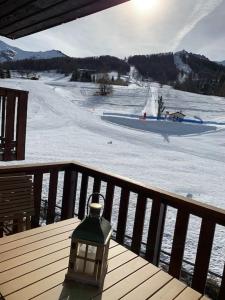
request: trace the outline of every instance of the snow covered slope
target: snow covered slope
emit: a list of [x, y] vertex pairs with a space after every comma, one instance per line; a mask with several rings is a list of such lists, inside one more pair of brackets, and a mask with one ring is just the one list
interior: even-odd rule
[[7, 44], [0, 40], [0, 62], [15, 60], [32, 59], [47, 59], [55, 57], [63, 57], [67, 56], [65, 55], [61, 52], [57, 50], [53, 50], [41, 52], [35, 52], [25, 51], [18, 48], [17, 47], [13, 47]]

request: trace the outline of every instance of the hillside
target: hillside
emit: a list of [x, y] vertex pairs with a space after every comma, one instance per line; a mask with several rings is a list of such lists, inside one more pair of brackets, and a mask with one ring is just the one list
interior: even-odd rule
[[28, 59], [49, 59], [55, 57], [66, 57], [66, 55], [61, 52], [57, 50], [43, 51], [36, 52], [30, 51], [21, 50], [20, 48], [14, 47], [7, 44], [0, 40], [0, 62], [14, 61]]
[[149, 55], [137, 55], [129, 57], [128, 62], [131, 65], [135, 66], [135, 67], [143, 78], [149, 78], [160, 83], [173, 85], [177, 89], [201, 94], [212, 95], [225, 96], [225, 66], [209, 60], [209, 59], [204, 56], [183, 51], [173, 53], [168, 53]]

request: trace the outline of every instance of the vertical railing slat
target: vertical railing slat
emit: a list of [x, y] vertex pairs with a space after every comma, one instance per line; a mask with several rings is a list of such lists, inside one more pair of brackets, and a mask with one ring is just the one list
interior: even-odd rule
[[117, 227], [116, 238], [117, 242], [122, 244], [124, 242], [124, 238], [126, 229], [127, 217], [128, 211], [129, 199], [130, 191], [124, 188], [123, 187], [121, 191], [120, 202], [119, 213]]
[[[2, 108], [1, 113], [1, 119], [2, 117], [1, 122], [1, 138], [4, 139], [5, 137], [5, 101], [6, 101], [5, 97], [2, 97], [2, 101], [1, 110]], [[2, 141], [3, 143], [3, 140]]]
[[197, 252], [193, 276], [192, 285], [193, 288], [201, 293], [204, 293], [208, 270], [213, 241], [215, 230], [215, 223], [212, 221], [208, 219], [202, 219], [202, 221]]
[[151, 213], [148, 236], [147, 241], [146, 252], [145, 256], [147, 260], [154, 264], [158, 266], [160, 257], [160, 253], [161, 247], [164, 228], [166, 213], [166, 205], [162, 202], [160, 198], [154, 198], [153, 200], [151, 212]]
[[35, 216], [32, 217], [32, 221], [31, 223], [32, 228], [38, 227], [39, 226], [40, 214], [41, 209], [42, 193], [43, 174], [44, 173], [39, 172], [34, 174], [34, 183], [33, 181], [34, 187], [34, 202]]
[[87, 197], [88, 180], [88, 175], [84, 174], [83, 173], [81, 182], [80, 197], [79, 204], [78, 217], [81, 221], [84, 218], [85, 214], [86, 203]]
[[174, 236], [171, 255], [169, 267], [169, 274], [179, 279], [182, 266], [182, 262], [184, 253], [186, 237], [187, 236], [187, 232], [189, 221], [189, 214], [183, 210], [179, 209], [177, 213], [176, 223], [175, 227]]
[[138, 196], [136, 208], [134, 226], [133, 230], [132, 239], [131, 250], [139, 255], [141, 246], [143, 232], [145, 215], [147, 200], [147, 199], [144, 195], [140, 193]]
[[112, 213], [113, 200], [114, 196], [115, 186], [109, 182], [107, 183], [106, 194], [105, 199], [106, 201], [104, 209], [104, 213], [103, 215], [110, 223], [111, 219]]
[[75, 205], [75, 200], [77, 187], [78, 173], [70, 168], [69, 170], [68, 167], [65, 171], [64, 178], [64, 184], [63, 191], [62, 204], [61, 219], [63, 220], [74, 217]]
[[25, 153], [26, 133], [27, 115], [27, 111], [28, 93], [26, 92], [21, 92], [18, 99], [17, 111], [16, 138], [16, 159], [19, 160], [24, 160], [25, 158]]
[[[93, 193], [100, 193], [101, 187], [101, 182], [100, 178], [94, 178], [93, 191]], [[99, 202], [99, 196], [97, 195], [93, 195], [92, 200], [92, 202], [96, 203]]]
[[225, 298], [225, 266], [224, 264], [223, 277], [222, 275], [222, 280], [219, 293], [218, 300], [224, 300]]
[[58, 171], [55, 170], [50, 172], [49, 190], [48, 199], [48, 204], [47, 215], [46, 224], [49, 224], [54, 223], [55, 217], [55, 210], [57, 193], [58, 177]]
[[12, 143], [14, 139], [14, 132], [15, 112], [15, 94], [11, 91], [9, 91], [7, 95], [6, 106], [6, 110], [5, 129], [5, 140], [4, 159], [5, 161], [9, 161], [12, 160], [13, 155], [12, 150]]

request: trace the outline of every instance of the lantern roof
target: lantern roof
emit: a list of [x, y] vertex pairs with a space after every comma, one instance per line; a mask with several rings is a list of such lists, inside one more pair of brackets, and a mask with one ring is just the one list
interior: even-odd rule
[[99, 218], [88, 216], [77, 226], [72, 235], [72, 239], [76, 239], [81, 240], [88, 241], [99, 244], [104, 244], [106, 243], [108, 238], [111, 231], [111, 224], [104, 218], [103, 217]]

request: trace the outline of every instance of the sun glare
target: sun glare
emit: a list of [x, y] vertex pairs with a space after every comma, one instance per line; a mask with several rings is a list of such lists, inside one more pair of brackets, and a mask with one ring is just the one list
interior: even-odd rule
[[144, 11], [156, 7], [159, 0], [133, 0], [133, 2], [137, 9], [138, 8], [140, 10]]

